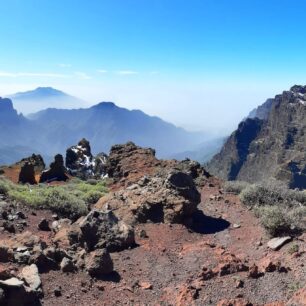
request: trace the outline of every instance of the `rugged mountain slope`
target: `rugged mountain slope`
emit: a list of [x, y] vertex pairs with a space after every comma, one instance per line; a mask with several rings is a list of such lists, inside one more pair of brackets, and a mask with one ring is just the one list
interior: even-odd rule
[[41, 110], [51, 106], [61, 108], [73, 108], [77, 106], [81, 107], [85, 105], [85, 102], [80, 99], [65, 93], [65, 92], [55, 89], [51, 87], [39, 87], [31, 91], [21, 92], [8, 96], [13, 102], [17, 110], [26, 114], [27, 114]]
[[30, 121], [23, 116], [18, 114], [16, 110], [13, 107], [12, 101], [9, 99], [4, 99], [0, 98], [0, 164], [10, 164], [23, 157], [36, 152], [42, 149], [38, 140], [40, 133], [36, 123]]
[[252, 119], [248, 119], [240, 124], [238, 128], [229, 138], [222, 149], [220, 153], [215, 156], [208, 165], [209, 170], [214, 174], [222, 178], [232, 180], [245, 180], [251, 182], [255, 182], [271, 178], [275, 178], [286, 182], [291, 188], [306, 188], [306, 154], [305, 150], [306, 136], [306, 86], [296, 86], [292, 87], [289, 91], [285, 91], [281, 94], [276, 96], [272, 101], [271, 109], [268, 115], [267, 119], [261, 120], [257, 118]]
[[266, 120], [267, 119], [273, 105], [273, 99], [268, 99], [267, 101], [253, 110], [249, 113], [248, 118], [257, 118], [262, 120]]

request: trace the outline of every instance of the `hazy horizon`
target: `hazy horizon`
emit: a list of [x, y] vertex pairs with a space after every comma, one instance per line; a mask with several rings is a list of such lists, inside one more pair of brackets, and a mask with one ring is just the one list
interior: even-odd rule
[[105, 101], [111, 101], [122, 107], [141, 110], [150, 115], [159, 117], [185, 129], [208, 132], [224, 135], [231, 133], [242, 119], [255, 107], [294, 85], [306, 83], [304, 54], [306, 50], [306, 45], [303, 33], [303, 9], [306, 5], [297, 1], [257, 1], [253, 4], [242, 1], [188, 1], [167, 1], [158, 0], [150, 2], [131, 0], [121, 2], [93, 1], [89, 4], [81, 2], [76, 5], [73, 0], [47, 2], [32, 0], [27, 1], [14, 0], [1, 4], [0, 33], [4, 45], [0, 51], [0, 97], [17, 92], [31, 90], [40, 86], [50, 86], [82, 99], [89, 106]]

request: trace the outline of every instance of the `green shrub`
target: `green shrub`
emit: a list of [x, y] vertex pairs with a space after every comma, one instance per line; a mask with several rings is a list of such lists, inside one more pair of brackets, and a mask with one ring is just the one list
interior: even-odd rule
[[96, 180], [88, 182], [75, 179], [72, 180], [66, 184], [59, 186], [50, 186], [43, 184], [41, 184], [34, 186], [14, 184], [8, 180], [0, 178], [0, 193], [7, 195], [12, 200], [37, 209], [48, 209], [63, 217], [67, 217], [73, 219], [77, 218], [88, 213], [88, 205], [94, 204], [107, 192], [106, 183], [103, 181]]
[[7, 180], [2, 178], [0, 178], [0, 194], [7, 195], [9, 191], [9, 190], [13, 188], [13, 184]]
[[84, 196], [83, 198], [86, 203], [90, 204], [94, 204], [98, 202], [98, 201], [104, 194], [103, 192], [95, 190], [90, 190], [92, 191], [87, 192]]
[[79, 217], [88, 213], [87, 207], [84, 201], [74, 195], [69, 193], [63, 188], [48, 188], [42, 193], [43, 199], [42, 204], [42, 208], [49, 209], [54, 212], [58, 213], [59, 215], [73, 219], [77, 219]]
[[241, 192], [240, 198], [243, 203], [248, 206], [273, 205], [283, 205], [287, 207], [293, 207], [299, 205], [306, 206], [306, 194], [301, 191], [291, 190], [287, 188], [287, 186], [282, 183], [273, 181], [264, 183], [250, 185]]
[[245, 189], [249, 186], [249, 183], [242, 181], [226, 181], [224, 185], [224, 190], [227, 192], [235, 194], [239, 194]]
[[281, 208], [276, 206], [259, 206], [261, 207], [257, 207], [255, 211], [256, 215], [260, 218], [262, 224], [270, 235], [273, 236], [282, 235], [280, 234], [289, 233], [291, 230], [291, 220]]
[[249, 186], [242, 191], [240, 195], [241, 201], [246, 205], [254, 209], [255, 213], [260, 219], [262, 224], [270, 235], [274, 236], [286, 234], [293, 234], [302, 232], [306, 230], [306, 196], [305, 192], [288, 189], [283, 183], [272, 181], [259, 184], [254, 184]]

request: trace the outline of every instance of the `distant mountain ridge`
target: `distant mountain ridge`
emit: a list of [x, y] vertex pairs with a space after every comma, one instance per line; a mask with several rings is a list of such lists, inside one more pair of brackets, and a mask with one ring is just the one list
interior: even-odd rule
[[51, 87], [39, 87], [35, 89], [28, 91], [15, 93], [6, 97], [12, 100], [16, 109], [20, 112], [27, 114], [39, 111], [51, 106], [59, 108], [71, 108], [82, 107], [86, 106], [85, 101], [59, 90], [55, 89]]
[[[224, 179], [231, 180], [244, 180], [250, 182], [255, 182], [267, 180], [272, 178], [286, 182], [292, 188], [306, 188], [306, 153], [305, 149], [306, 137], [306, 86], [295, 85], [289, 91], [285, 91], [273, 99], [269, 99], [259, 110], [259, 116], [257, 112], [255, 118], [249, 118], [239, 124], [238, 130], [234, 131], [222, 148], [221, 152], [214, 156], [214, 157], [208, 165], [208, 170], [214, 174]], [[260, 115], [260, 109], [265, 111], [261, 113], [266, 115]]]
[[[202, 141], [203, 137], [201, 133], [188, 132], [169, 123], [157, 117], [153, 117], [146, 114], [139, 110], [129, 110], [117, 106], [112, 102], [102, 102], [89, 108], [66, 110], [50, 108], [39, 112], [30, 116], [36, 123], [44, 127], [47, 132], [48, 137], [52, 142], [60, 147], [75, 143], [82, 137], [88, 139], [98, 154], [101, 151], [108, 151], [112, 145], [132, 141], [142, 146], [155, 148], [159, 156], [166, 157], [176, 152], [180, 152]], [[65, 140], [61, 137], [57, 135], [65, 135]]]
[[[71, 109], [66, 109], [48, 108], [26, 117], [16, 111], [11, 100], [6, 98], [0, 100], [0, 117], [7, 118], [0, 121], [0, 164], [7, 163], [11, 163], [17, 161], [12, 159], [22, 154], [22, 149], [27, 155], [30, 147], [34, 153], [39, 153], [49, 157], [59, 153], [64, 153], [66, 149], [77, 142], [84, 137], [89, 140], [96, 154], [102, 152], [108, 152], [112, 145], [132, 141], [141, 146], [155, 148], [159, 157], [165, 157], [172, 156], [180, 152], [187, 151], [203, 142], [203, 134], [193, 132], [189, 132], [170, 123], [166, 122], [159, 118], [150, 116], [139, 110], [130, 110], [116, 106], [114, 102], [102, 102], [89, 108]], [[7, 152], [12, 149], [11, 159]], [[3, 153], [1, 156], [1, 148]]]

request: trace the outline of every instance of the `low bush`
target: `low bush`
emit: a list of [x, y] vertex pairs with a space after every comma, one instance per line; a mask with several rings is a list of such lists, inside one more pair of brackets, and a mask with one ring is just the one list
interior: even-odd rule
[[302, 232], [306, 230], [306, 196], [305, 192], [289, 189], [282, 183], [272, 181], [263, 183], [250, 185], [243, 190], [240, 195], [241, 201], [246, 205], [254, 209], [255, 213], [260, 219], [262, 224], [271, 236], [275, 236], [287, 234], [294, 234]]
[[250, 185], [249, 183], [242, 181], [226, 181], [224, 185], [224, 190], [227, 192], [232, 193], [237, 195], [239, 194]]
[[275, 205], [275, 204], [279, 205], [280, 204], [286, 206], [293, 207], [297, 205], [306, 205], [306, 194], [301, 191], [297, 191], [288, 189], [283, 183], [271, 181], [272, 182], [267, 182], [258, 184], [254, 184], [250, 185], [243, 190], [240, 195], [240, 198], [243, 203], [248, 206]]
[[67, 217], [72, 219], [76, 219], [79, 217], [88, 213], [88, 206], [97, 202], [107, 191], [106, 184], [102, 181], [96, 181], [95, 185], [91, 182], [89, 183], [79, 180], [73, 180], [66, 184], [59, 186], [49, 186], [45, 184], [41, 184], [34, 186], [14, 184], [5, 179], [0, 179], [0, 193], [5, 194], [9, 199], [37, 209], [48, 209], [63, 217]]
[[84, 201], [89, 204], [93, 204], [97, 203], [100, 198], [104, 196], [102, 195], [106, 194], [102, 192], [97, 190], [90, 190], [92, 191], [88, 191], [83, 197]]
[[4, 178], [0, 178], [0, 194], [6, 195], [8, 192], [12, 187], [12, 183], [11, 183], [5, 179]]

